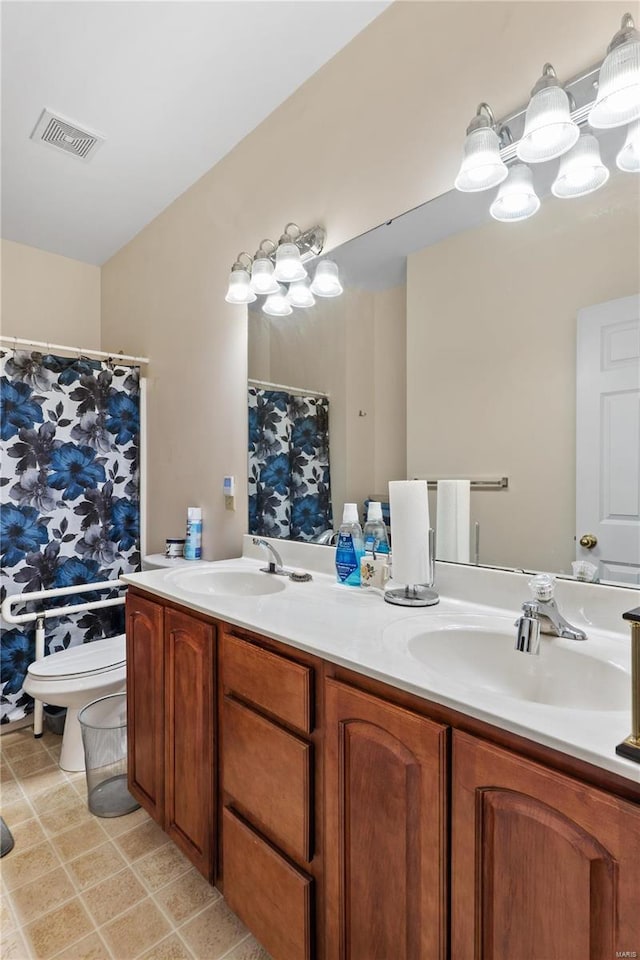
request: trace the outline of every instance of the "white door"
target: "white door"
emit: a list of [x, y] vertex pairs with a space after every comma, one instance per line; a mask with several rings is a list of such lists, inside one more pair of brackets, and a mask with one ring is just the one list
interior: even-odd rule
[[[576, 558], [588, 560], [599, 566], [600, 579], [640, 584], [640, 297], [632, 296], [585, 308], [579, 312], [577, 326]], [[590, 549], [580, 545], [580, 538], [592, 534], [598, 543]]]

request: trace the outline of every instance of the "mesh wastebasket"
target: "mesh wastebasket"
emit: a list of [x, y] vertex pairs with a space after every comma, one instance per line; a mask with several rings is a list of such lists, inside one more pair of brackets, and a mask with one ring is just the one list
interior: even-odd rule
[[95, 815], [101, 817], [117, 817], [131, 812], [140, 806], [127, 790], [127, 732], [126, 693], [100, 698], [88, 704], [79, 712], [78, 717], [82, 732], [85, 759], [89, 810]]

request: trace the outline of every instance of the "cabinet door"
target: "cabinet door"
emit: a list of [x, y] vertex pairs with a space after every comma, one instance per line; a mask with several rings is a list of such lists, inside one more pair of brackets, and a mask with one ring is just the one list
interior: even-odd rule
[[445, 770], [446, 728], [413, 713], [332, 680], [326, 680], [326, 766], [325, 770], [327, 957], [338, 960], [435, 960], [446, 955], [446, 815]]
[[163, 606], [129, 593], [126, 608], [128, 748], [128, 778], [130, 792], [157, 822], [163, 825], [164, 797], [164, 708], [163, 685]]
[[214, 628], [193, 617], [169, 608], [165, 614], [165, 675], [166, 741], [165, 830], [207, 879], [213, 879], [215, 825], [214, 790], [215, 761], [214, 724]]
[[461, 960], [601, 960], [640, 953], [640, 808], [485, 742], [458, 732], [454, 733], [453, 787], [453, 840], [452, 957]]

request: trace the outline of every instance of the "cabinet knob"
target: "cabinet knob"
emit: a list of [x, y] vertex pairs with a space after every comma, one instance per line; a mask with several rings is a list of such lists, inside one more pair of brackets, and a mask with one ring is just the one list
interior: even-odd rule
[[597, 545], [598, 541], [596, 536], [592, 534], [585, 534], [580, 538], [579, 542], [581, 547], [591, 550]]

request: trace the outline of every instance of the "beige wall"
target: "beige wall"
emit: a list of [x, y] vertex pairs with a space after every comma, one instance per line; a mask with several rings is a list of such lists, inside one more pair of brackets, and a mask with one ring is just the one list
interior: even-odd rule
[[619, 174], [601, 192], [573, 201], [546, 200], [533, 220], [507, 225], [495, 222], [432, 246], [409, 257], [407, 283], [407, 463], [409, 476], [456, 477], [509, 476], [509, 491], [472, 493], [471, 520], [481, 522], [481, 563], [570, 572], [575, 553], [575, 399], [576, 315], [581, 308], [639, 292], [638, 185], [634, 177]]
[[99, 348], [101, 340], [100, 329], [100, 268], [95, 266], [3, 239], [0, 250], [2, 334], [6, 335], [73, 346]]
[[[223, 302], [229, 267], [240, 249], [254, 250], [263, 236], [278, 237], [285, 222], [294, 219], [304, 228], [318, 221], [327, 227], [329, 248], [449, 189], [457, 168], [464, 130], [479, 100], [488, 100], [498, 116], [522, 104], [546, 59], [552, 61], [565, 77], [600, 59], [627, 5], [616, 2], [539, 2], [396, 3], [287, 100], [269, 118], [104, 266], [102, 274], [103, 343], [118, 343], [126, 351], [151, 356], [149, 404], [149, 499], [150, 547], [158, 548], [164, 537], [183, 530], [186, 505], [202, 504], [205, 518], [204, 555], [214, 558], [237, 554], [246, 525], [245, 503], [247, 332], [245, 310]], [[228, 472], [237, 476], [238, 508], [235, 514], [223, 511], [222, 476]]]

